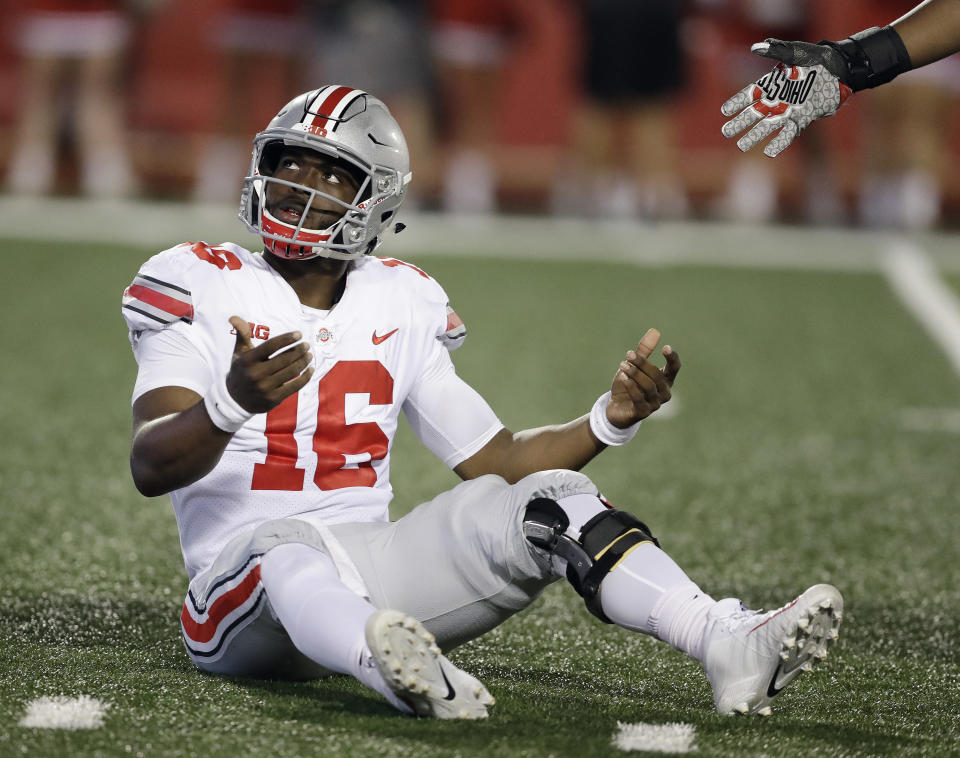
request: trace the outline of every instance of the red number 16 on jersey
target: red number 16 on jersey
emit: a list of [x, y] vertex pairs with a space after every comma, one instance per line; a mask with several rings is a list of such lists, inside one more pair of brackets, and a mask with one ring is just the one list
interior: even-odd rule
[[[393, 401], [393, 377], [379, 361], [340, 361], [318, 383], [319, 402], [316, 427], [313, 437], [313, 449], [318, 459], [313, 482], [322, 491], [354, 486], [374, 487], [377, 477], [371, 462], [385, 458], [390, 441], [376, 422], [345, 423], [345, 396], [351, 393], [369, 393], [369, 405], [390, 405]], [[267, 456], [264, 462], [255, 464], [251, 488], [255, 490], [279, 490], [298, 491], [304, 488], [305, 469], [297, 467], [298, 450], [294, 434], [297, 422], [298, 394], [293, 394], [268, 413], [266, 418]], [[347, 468], [347, 455], [358, 456], [369, 454], [369, 460], [360, 461], [355, 468]]]

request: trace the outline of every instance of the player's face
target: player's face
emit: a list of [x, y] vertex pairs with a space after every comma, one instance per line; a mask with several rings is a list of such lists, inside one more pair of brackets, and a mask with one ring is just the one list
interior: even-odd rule
[[[352, 174], [332, 157], [301, 148], [285, 147], [281, 153], [273, 177], [315, 189], [348, 203], [353, 202], [360, 186]], [[303, 213], [308, 213], [303, 226], [312, 229], [325, 229], [343, 216], [345, 209], [328, 198], [315, 196], [308, 211], [305, 206], [310, 196], [302, 190], [272, 182], [267, 182], [265, 204], [270, 213], [285, 223], [295, 226], [299, 224]]]

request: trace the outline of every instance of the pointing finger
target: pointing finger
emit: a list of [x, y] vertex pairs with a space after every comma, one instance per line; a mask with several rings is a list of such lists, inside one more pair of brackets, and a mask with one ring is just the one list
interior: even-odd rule
[[229, 322], [234, 328], [236, 332], [236, 340], [234, 350], [234, 355], [252, 349], [251, 337], [252, 335], [248, 322], [237, 316], [231, 316]]
[[638, 344], [636, 351], [639, 356], [645, 359], [651, 355], [660, 339], [661, 335], [657, 329], [651, 327], [645, 334]]

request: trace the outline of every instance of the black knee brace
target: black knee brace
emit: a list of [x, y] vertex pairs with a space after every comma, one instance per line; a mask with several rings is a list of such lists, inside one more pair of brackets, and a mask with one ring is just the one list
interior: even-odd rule
[[583, 525], [578, 541], [567, 535], [569, 520], [562, 508], [554, 501], [547, 498], [537, 498], [528, 504], [523, 523], [524, 535], [532, 544], [560, 557], [567, 562], [567, 579], [583, 598], [589, 611], [607, 624], [611, 622], [602, 611], [598, 596], [600, 584], [605, 577], [633, 547], [645, 541], [660, 546], [646, 525], [630, 513], [611, 508], [596, 515]]

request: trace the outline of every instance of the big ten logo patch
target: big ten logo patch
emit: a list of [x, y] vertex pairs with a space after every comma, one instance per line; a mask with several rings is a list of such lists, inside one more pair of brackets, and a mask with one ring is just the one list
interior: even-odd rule
[[[252, 322], [247, 322], [250, 330], [251, 338], [259, 340], [265, 340], [269, 338], [270, 334], [270, 328], [268, 325], [260, 324], [256, 324]], [[230, 334], [234, 337], [237, 333], [235, 328], [231, 328]]]
[[320, 137], [326, 137], [328, 133], [327, 129], [316, 125], [299, 123], [292, 127], [294, 130], [307, 132]]

